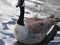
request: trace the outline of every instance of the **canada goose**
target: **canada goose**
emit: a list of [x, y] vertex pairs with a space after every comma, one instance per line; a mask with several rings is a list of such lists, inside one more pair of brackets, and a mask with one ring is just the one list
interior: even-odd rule
[[[24, 6], [20, 7], [20, 15], [16, 25], [16, 23], [15, 30], [14, 30], [14, 34], [18, 42], [22, 45], [46, 45], [49, 41], [52, 40], [57, 32], [57, 30], [60, 30], [58, 29], [58, 26], [55, 26], [56, 23], [58, 22], [56, 20], [54, 17], [51, 17], [51, 16], [49, 18], [46, 18], [46, 19], [41, 19], [37, 17], [34, 17], [34, 18], [27, 18], [24, 20]], [[53, 36], [52, 36], [53, 33]], [[56, 27], [54, 28], [54, 27]], [[57, 28], [55, 29], [55, 28]], [[49, 37], [47, 38], [47, 37]], [[49, 31], [50, 30], [50, 31]]]

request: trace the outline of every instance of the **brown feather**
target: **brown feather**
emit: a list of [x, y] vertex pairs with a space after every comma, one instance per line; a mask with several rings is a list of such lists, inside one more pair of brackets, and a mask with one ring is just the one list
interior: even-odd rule
[[40, 19], [34, 18], [29, 18], [25, 20], [25, 25], [28, 25], [28, 30], [29, 28], [30, 33], [35, 33], [33, 34], [41, 33], [45, 32], [46, 33], [51, 25], [54, 23], [55, 23], [56, 20], [53, 18]]

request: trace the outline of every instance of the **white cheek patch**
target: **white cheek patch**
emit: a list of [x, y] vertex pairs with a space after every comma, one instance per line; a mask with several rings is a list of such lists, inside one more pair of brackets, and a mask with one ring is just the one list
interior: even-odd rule
[[25, 0], [24, 2], [21, 7], [25, 6]]

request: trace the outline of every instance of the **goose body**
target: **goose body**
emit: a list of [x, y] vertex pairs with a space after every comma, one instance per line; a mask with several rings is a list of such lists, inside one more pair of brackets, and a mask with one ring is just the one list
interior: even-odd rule
[[[33, 18], [27, 18], [29, 17], [25, 18], [25, 21], [24, 18], [24, 6], [19, 6], [20, 8], [20, 14], [19, 18], [15, 27], [14, 34], [17, 40], [18, 41], [24, 44], [34, 44], [39, 43], [44, 39], [47, 34], [48, 36], [47, 32], [50, 32], [49, 29], [52, 28], [50, 27], [56, 23], [53, 21], [57, 21], [54, 19], [54, 15], [51, 19], [51, 16], [47, 16], [46, 18], [42, 19], [40, 19], [40, 16], [36, 16], [34, 17], [33, 15]], [[52, 24], [52, 22], [53, 22], [53, 23]]]
[[[16, 33], [15, 33], [15, 36], [17, 38], [18, 41], [25, 44], [34, 44], [40, 42], [44, 38], [44, 36], [42, 37], [42, 35], [46, 35], [42, 33], [42, 35], [41, 35], [41, 33], [36, 33], [35, 35], [32, 31], [31, 32], [28, 30], [27, 26], [26, 27], [25, 26], [23, 27], [22, 26], [19, 26], [19, 27], [17, 26], [17, 28], [15, 30]], [[42, 37], [42, 38], [41, 38]]]
[[[35, 43], [41, 42], [44, 39], [47, 34], [46, 33], [48, 32], [49, 28], [48, 28], [48, 25], [49, 23], [47, 23], [47, 20], [41, 20], [41, 19], [40, 20], [37, 20], [37, 19], [29, 19], [27, 20], [27, 19], [25, 20], [25, 26], [19, 25], [17, 23], [15, 28], [15, 36], [19, 42], [24, 43], [24, 44], [35, 44]], [[52, 24], [51, 25], [49, 25], [51, 29]], [[33, 20], [33, 21], [32, 20]], [[46, 22], [45, 21], [46, 21]], [[45, 24], [44, 24], [45, 23]]]
[[[26, 27], [28, 26], [24, 27], [26, 26], [22, 27], [24, 26], [17, 26], [15, 30], [16, 33], [15, 34], [16, 37], [18, 41], [19, 41], [25, 44], [32, 44], [40, 42], [44, 37], [45, 36], [41, 36], [46, 34], [43, 33], [39, 33], [37, 30], [37, 33], [32, 31], [28, 31], [30, 30]], [[37, 34], [34, 34], [35, 33]], [[42, 37], [42, 38], [41, 39], [41, 37]]]

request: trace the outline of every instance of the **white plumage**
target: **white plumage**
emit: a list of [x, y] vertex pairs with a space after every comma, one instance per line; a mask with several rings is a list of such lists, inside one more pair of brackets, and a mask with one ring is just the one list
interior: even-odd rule
[[25, 26], [21, 26], [17, 24], [16, 23], [15, 32], [15, 37], [20, 41], [26, 39], [28, 35], [28, 31], [26, 27]]

